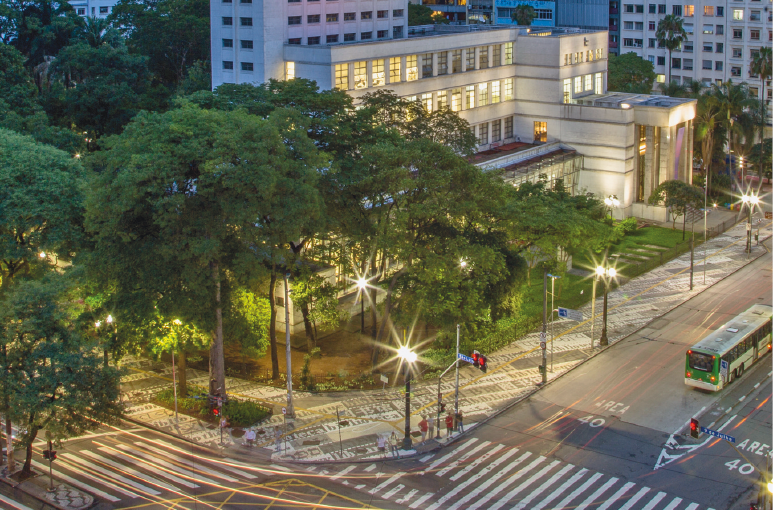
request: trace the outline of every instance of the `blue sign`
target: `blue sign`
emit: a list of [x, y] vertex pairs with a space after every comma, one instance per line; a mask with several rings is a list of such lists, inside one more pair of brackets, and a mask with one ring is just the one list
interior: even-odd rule
[[583, 315], [581, 311], [576, 310], [559, 307], [558, 310], [558, 315], [560, 318], [564, 318], [575, 321], [579, 322], [583, 322]]
[[470, 357], [460, 353], [458, 353], [458, 358], [471, 364], [474, 364], [474, 360]]
[[727, 441], [731, 443], [735, 443], [736, 441], [734, 437], [730, 436], [714, 430], [704, 427], [700, 427], [700, 431], [711, 436], [719, 438]]
[[568, 309], [559, 307], [558, 310], [558, 316], [564, 318], [568, 318], [569, 314], [568, 313]]

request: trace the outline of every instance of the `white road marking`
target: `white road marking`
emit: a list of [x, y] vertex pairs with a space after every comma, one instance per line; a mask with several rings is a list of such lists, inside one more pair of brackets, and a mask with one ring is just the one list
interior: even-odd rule
[[405, 473], [401, 472], [391, 476], [391, 477], [386, 480], [369, 491], [369, 494], [375, 494], [400, 478]]
[[374, 470], [377, 467], [376, 464], [372, 464], [370, 465], [363, 470], [366, 472], [370, 472]]
[[[216, 465], [220, 468], [239, 474], [249, 479], [257, 479], [258, 477], [227, 465], [207, 459], [202, 459], [191, 453], [183, 452], [178, 448], [173, 445], [162, 440], [154, 440], [155, 443], [184, 454], [193, 457], [195, 462], [199, 463], [206, 461]], [[214, 476], [231, 481], [238, 481], [231, 478], [226, 478], [222, 474], [199, 467], [198, 469], [206, 472]], [[227, 461], [242, 466], [247, 469], [251, 469], [251, 466], [245, 465], [228, 458], [226, 458]], [[279, 466], [271, 465], [283, 471], [291, 471], [286, 468]], [[189, 463], [191, 461], [183, 460], [178, 457], [176, 458], [184, 463]], [[165, 452], [162, 454], [171, 456], [173, 456]], [[135, 442], [136, 445], [141, 443]]]
[[761, 383], [759, 382], [755, 384], [754, 387], [755, 389], [759, 387]]
[[745, 400], [746, 396], [745, 395], [739, 398], [739, 402], [743, 402], [741, 401]]
[[437, 476], [442, 477], [457, 467], [461, 463], [465, 461], [469, 458], [473, 456], [481, 450], [489, 446], [492, 443], [485, 441], [473, 449], [463, 455], [453, 462], [449, 464], [441, 470], [435, 473]]
[[270, 467], [285, 472], [292, 472], [292, 470], [280, 465], [274, 464], [270, 464]]
[[[15, 508], [19, 510], [32, 510], [31, 508], [21, 503], [15, 501], [2, 495], [0, 495], [0, 501], [2, 501]], [[12, 444], [13, 440], [13, 436], [11, 436], [12, 441], [11, 442]]]
[[421, 474], [423, 475], [432, 470], [437, 466], [441, 464], [455, 455], [459, 453], [478, 441], [478, 438], [473, 438], [468, 441], [460, 445], [450, 452], [444, 456], [436, 460], [429, 465]]
[[526, 466], [522, 468], [510, 477], [504, 482], [486, 494], [486, 497], [477, 499], [469, 508], [469, 510], [474, 510], [486, 503], [499, 493], [505, 489], [511, 484], [521, 478], [547, 459], [541, 455], [539, 457]]
[[103, 475], [109, 479], [111, 478], [118, 480], [139, 490], [152, 495], [158, 495], [162, 493], [151, 488], [136, 482], [116, 473], [107, 470], [93, 463], [74, 456], [68, 453], [64, 453], [60, 456], [77, 464], [84, 465]]
[[[53, 475], [57, 478], [67, 482], [72, 485], [76, 486], [102, 498], [112, 502], [118, 502], [122, 500], [113, 496], [101, 490], [82, 482], [56, 470], [52, 470]], [[42, 470], [47, 470], [49, 466], [45, 466], [33, 460], [31, 461], [32, 465]], [[132, 498], [140, 496], [129, 491], [123, 491]], [[111, 487], [116, 490], [120, 490], [113, 485]], [[88, 476], [82, 472], [80, 472], [81, 475]]]
[[500, 451], [505, 446], [500, 444], [496, 446], [478, 458], [466, 468], [459, 472], [455, 475], [450, 478], [451, 481], [456, 481], [462, 477], [466, 475], [474, 469], [480, 464], [486, 461], [490, 457]]
[[646, 493], [650, 491], [650, 488], [644, 487], [638, 491], [635, 495], [631, 497], [625, 505], [618, 510], [630, 510]]
[[361, 484], [356, 486], [355, 485], [355, 489], [359, 490], [365, 487], [367, 485], [363, 484]]
[[381, 497], [386, 500], [390, 499], [393, 496], [405, 487], [403, 484], [399, 484], [383, 495]]
[[613, 477], [598, 489], [581, 504], [575, 510], [583, 510], [589, 506], [613, 485], [619, 480]]
[[555, 474], [548, 480], [522, 500], [514, 508], [514, 510], [522, 510], [532, 501], [544, 492], [549, 487], [555, 483], [575, 466], [571, 464], [566, 464], [559, 472]]
[[660, 492], [656, 494], [656, 495], [646, 506], [641, 509], [644, 510], [652, 510], [661, 500], [665, 498], [666, 494], [667, 493], [661, 492]]
[[533, 510], [540, 510], [556, 499], [570, 487], [585, 475], [588, 471], [587, 469], [583, 468], [576, 473], [567, 481], [563, 484], [546, 498], [537, 505]]
[[[171, 474], [148, 464], [141, 464], [140, 466], [146, 470], [154, 473], [173, 482], [183, 485], [189, 488], [198, 488], [199, 485]], [[123, 454], [113, 451], [107, 447], [100, 447], [99, 450], [107, 454], [111, 455], [131, 464], [137, 462], [137, 460]], [[170, 464], [175, 469], [177, 468]], [[164, 465], [160, 462], [158, 463]]]
[[686, 506], [685, 510], [698, 510], [696, 509], [700, 506], [696, 503], [692, 503], [687, 507]]
[[146, 453], [126, 445], [117, 445], [117, 447], [125, 451], [129, 451], [141, 457], [157, 463], [183, 475], [198, 481], [215, 485], [219, 483], [203, 476], [199, 474], [166, 461], [152, 456]]
[[663, 510], [675, 510], [677, 506], [681, 503], [682, 499], [677, 497], [668, 504]]
[[427, 455], [418, 460], [421, 462], [425, 462], [430, 459], [434, 457], [436, 454], [432, 453], [434, 454]]
[[79, 453], [87, 456], [97, 461], [110, 466], [117, 470], [132, 474], [139, 479], [150, 482], [155, 486], [160, 487], [172, 492], [177, 492], [177, 488], [164, 482], [139, 471], [135, 469], [102, 456], [88, 450], [81, 450]]
[[635, 486], [636, 483], [628, 482], [612, 496], [603, 503], [597, 510], [606, 510], [609, 508], [625, 494], [631, 488]]
[[[250, 473], [226, 464], [216, 463], [219, 468], [241, 475], [248, 479], [258, 479], [259, 477]], [[254, 469], [254, 467], [243, 464], [230, 458], [223, 459], [237, 466], [240, 466], [246, 469]]]
[[584, 492], [594, 483], [600, 478], [602, 477], [602, 473], [595, 473], [591, 478], [577, 488], [572, 492], [563, 500], [557, 505], [557, 508], [562, 508], [567, 507], [570, 502], [578, 496]]
[[356, 468], [356, 465], [350, 465], [335, 475], [330, 478], [331, 480], [335, 480], [343, 476], [344, 476]]
[[398, 500], [396, 500], [396, 503], [400, 504], [404, 504], [408, 502], [418, 491], [417, 489], [413, 489], [407, 493], [404, 497]]
[[561, 462], [559, 461], [553, 461], [547, 466], [546, 466], [534, 475], [516, 487], [508, 493], [489, 509], [490, 510], [497, 510], [502, 507], [517, 495], [547, 474], [551, 470]]
[[422, 503], [434, 496], [434, 493], [430, 492], [420, 498], [412, 504], [411, 504], [409, 508], [415, 509], [420, 507]]
[[134, 444], [168, 458], [175, 460], [184, 465], [189, 465], [193, 470], [200, 471], [221, 479], [232, 482], [239, 481], [232, 477], [207, 468], [202, 465], [202, 461], [198, 460], [191, 460], [175, 455], [163, 450], [141, 442], [135, 442]]
[[[531, 452], [524, 452], [521, 456], [490, 477], [482, 484], [477, 488], [476, 492], [472, 492], [468, 494], [461, 500], [453, 505], [449, 510], [458, 510], [459, 508], [463, 508], [466, 503], [475, 498], [498, 480], [505, 475], [530, 456], [531, 456]], [[498, 461], [503, 461], [510, 456], [516, 453], [519, 449], [514, 449], [499, 458]], [[479, 478], [487, 474], [490, 471], [483, 471], [475, 476]], [[433, 506], [433, 510], [438, 507]], [[448, 495], [449, 497], [453, 492]]]

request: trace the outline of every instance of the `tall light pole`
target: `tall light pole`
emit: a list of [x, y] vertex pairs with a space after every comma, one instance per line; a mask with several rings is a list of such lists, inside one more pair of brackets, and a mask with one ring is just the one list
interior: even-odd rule
[[286, 362], [287, 374], [286, 378], [287, 382], [287, 417], [294, 418], [294, 411], [292, 389], [292, 374], [291, 351], [290, 329], [289, 302], [289, 273], [285, 273], [284, 278], [284, 287], [285, 323], [286, 335], [285, 333], [286, 345]]
[[752, 229], [751, 220], [752, 210], [755, 206], [759, 204], [759, 197], [750, 192], [750, 193], [742, 195], [742, 200], [743, 204], [747, 209], [747, 236], [746, 250], [747, 254], [751, 252], [751, 237]]
[[608, 346], [607, 327], [608, 305], [608, 301], [609, 279], [616, 277], [616, 270], [611, 267], [598, 266], [596, 269], [596, 274], [601, 278], [604, 288], [602, 330], [600, 340], [600, 346]]
[[361, 326], [360, 333], [364, 335], [364, 303], [365, 291], [367, 287], [367, 281], [364, 277], [359, 277], [356, 283], [359, 290], [359, 294], [361, 305]]
[[540, 366], [540, 369], [542, 377], [542, 383], [543, 385], [547, 383], [547, 357], [546, 350], [547, 328], [547, 276], [548, 274], [546, 268], [543, 271], [543, 312], [542, 329], [540, 335], [540, 344], [542, 355], [542, 362]]
[[[108, 365], [108, 346], [105, 346], [103, 351], [104, 357], [104, 366], [107, 367]], [[112, 315], [108, 315], [104, 322], [111, 326], [114, 322]], [[98, 333], [102, 325], [102, 320], [95, 321], [95, 327]]]
[[598, 278], [598, 275], [594, 273], [592, 288], [591, 317], [591, 350], [593, 347], [594, 334], [595, 318], [595, 308], [596, 290]]
[[402, 359], [403, 363], [405, 383], [405, 424], [403, 444], [403, 449], [407, 451], [411, 449], [412, 445], [412, 441], [410, 435], [410, 393], [411, 371], [412, 365], [417, 359], [417, 355], [414, 351], [410, 350], [407, 346], [403, 345], [398, 350], [398, 356]]
[[555, 280], [562, 277], [548, 273], [547, 276], [551, 278], [551, 350], [551, 374], [553, 371], [553, 352], [554, 330], [554, 311], [555, 313], [554, 300], [555, 295], [554, 290]]

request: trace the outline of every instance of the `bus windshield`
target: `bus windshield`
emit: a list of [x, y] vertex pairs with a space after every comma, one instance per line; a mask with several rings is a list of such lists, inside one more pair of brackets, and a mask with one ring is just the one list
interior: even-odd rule
[[695, 352], [691, 352], [689, 355], [689, 364], [690, 368], [707, 372], [713, 371], [714, 360], [713, 356], [701, 353]]

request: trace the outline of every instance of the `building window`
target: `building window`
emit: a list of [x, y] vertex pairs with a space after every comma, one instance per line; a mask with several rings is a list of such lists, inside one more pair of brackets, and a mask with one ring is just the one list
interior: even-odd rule
[[349, 86], [349, 65], [345, 63], [346, 64], [335, 64], [335, 88], [341, 90], [348, 90]]
[[380, 19], [385, 19], [389, 17], [388, 10], [378, 10], [377, 13], [377, 18]]
[[308, 37], [307, 41], [307, 45], [319, 45], [321, 40], [320, 36], [315, 36], [313, 37]]
[[734, 9], [733, 12], [733, 20], [738, 21], [742, 21], [743, 19], [744, 10], [742, 9]]
[[723, 17], [724, 15], [724, 7], [722, 6], [717, 6], [716, 9], [716, 16], [719, 17]]
[[735, 58], [742, 58], [742, 48], [734, 47], [736, 48], [732, 48], [732, 57]]
[[750, 32], [750, 40], [760, 40], [760, 30], [758, 29], [751, 29]]
[[81, 16], [85, 16], [86, 12], [86, 9], [84, 8], [78, 8], [77, 10], [77, 14]]
[[682, 5], [673, 5], [672, 8], [672, 14], [676, 16], [682, 16]]
[[743, 30], [741, 29], [733, 29], [733, 39], [743, 39]]
[[381, 86], [385, 85], [385, 77], [384, 60], [382, 59], [372, 60], [372, 87]]
[[368, 20], [372, 19], [372, 11], [364, 11], [362, 12], [361, 13], [361, 19], [364, 20]]
[[544, 20], [552, 20], [553, 18], [553, 11], [549, 9], [535, 9], [537, 19]]
[[665, 65], [665, 56], [658, 56], [657, 59], [657, 66], [658, 64], [660, 66]]
[[327, 35], [326, 38], [326, 43], [329, 44], [337, 43], [339, 38], [339, 36], [338, 34], [334, 34], [332, 35]]
[[448, 74], [448, 52], [443, 51], [438, 53], [437, 62], [437, 75], [444, 75]]
[[724, 51], [724, 44], [722, 43], [717, 43], [716, 46], [716, 53], [723, 53]]
[[635, 5], [635, 12], [638, 13], [644, 13], [644, 5], [642, 4], [640, 5]]
[[372, 32], [362, 32], [360, 35], [360, 39], [363, 40], [371, 40], [372, 38]]
[[658, 4], [658, 14], [666, 14], [666, 4]]
[[714, 7], [712, 6], [704, 6], [704, 16], [714, 16]]
[[715, 70], [718, 71], [722, 71], [723, 69], [723, 62], [721, 61], [715, 61]]
[[422, 71], [421, 78], [431, 78], [433, 74], [432, 53], [421, 54]]
[[300, 45], [301, 43], [301, 38], [291, 38], [289, 39], [288, 40], [288, 44], [293, 45]]
[[288, 17], [288, 25], [299, 25], [302, 23], [301, 18], [302, 20], [301, 16], [292, 16]]
[[514, 100], [514, 82], [512, 78], [504, 79], [504, 101]]
[[465, 87], [465, 109], [471, 109], [475, 107], [475, 85]]
[[716, 34], [719, 35], [723, 35], [724, 33], [724, 26], [722, 25], [716, 25]]
[[293, 62], [286, 62], [285, 67], [286, 67], [285, 74], [285, 78], [286, 80], [290, 80], [295, 78], [295, 63]]
[[422, 105], [427, 112], [432, 112], [433, 110], [433, 102], [432, 93], [425, 93], [427, 94], [422, 94], [420, 100]]
[[250, 17], [240, 17], [240, 25], [243, 26], [253, 26], [253, 19]]
[[693, 51], [693, 42], [688, 41], [684, 41], [682, 51], [684, 52], [688, 52], [692, 53]]
[[241, 48], [244, 49], [250, 50], [254, 48], [253, 41], [254, 40], [241, 40], [240, 43]]
[[222, 47], [225, 48], [233, 48], [233, 39], [222, 39]]
[[384, 39], [388, 38], [388, 30], [378, 30], [377, 33], [377, 38], [380, 39]]
[[389, 59], [390, 73], [390, 83], [399, 83], [401, 80], [401, 61], [400, 57], [393, 57]]
[[507, 138], [512, 138], [513, 136], [513, 118], [512, 116], [504, 119], [505, 128], [504, 129], [504, 136], [507, 140]]
[[595, 86], [594, 93], [597, 94], [603, 94], [603, 74], [601, 73], [596, 73], [595, 76]]
[[684, 17], [693, 17], [694, 15], [694, 5], [685, 5], [684, 8]]
[[451, 107], [452, 111], [457, 112], [461, 110], [461, 89], [453, 89], [451, 92]]
[[489, 67], [488, 46], [481, 46], [479, 49], [480, 52], [479, 57], [479, 69], [485, 69]]
[[571, 103], [571, 79], [564, 79], [563, 84], [563, 104], [567, 104]]
[[741, 75], [741, 68], [736, 66], [732, 67], [731, 68], [731, 76], [736, 77], [742, 76]]
[[507, 42], [509, 43], [505, 43], [505, 60], [504, 64], [509, 65], [513, 64], [513, 43], [511, 42]]
[[478, 100], [479, 106], [484, 106], [488, 104], [488, 83], [482, 83], [478, 85]]
[[344, 34], [344, 42], [351, 42], [356, 40], [356, 33], [348, 33]]
[[225, 26], [232, 26], [233, 24], [233, 18], [231, 17], [222, 17], [222, 25]]
[[683, 26], [683, 27], [685, 31], [688, 35], [692, 35], [694, 33], [694, 29], [693, 24], [689, 23], [685, 23]]
[[682, 69], [685, 70], [693, 70], [693, 60], [691, 59], [683, 59], [682, 65]]
[[625, 4], [624, 7], [624, 12], [627, 13], [633, 13], [634, 11], [634, 6], [631, 4]]
[[330, 23], [339, 21], [338, 17], [338, 13], [329, 13], [327, 14], [326, 15], [326, 22]]
[[491, 122], [491, 142], [497, 142], [501, 140], [501, 119], [496, 120]]
[[488, 123], [485, 123], [478, 125], [478, 144], [483, 145], [488, 144]]
[[713, 34], [714, 32], [714, 25], [710, 24], [707, 24], [703, 25], [703, 33], [706, 34]]
[[759, 21], [761, 20], [760, 11], [758, 10], [751, 10], [749, 20], [752, 21]]
[[626, 30], [633, 30], [634, 26], [634, 23], [631, 21], [624, 21], [624, 27], [622, 27]]
[[344, 13], [344, 21], [356, 21], [356, 13], [354, 12], [347, 12], [349, 13]]
[[320, 17], [319, 13], [314, 15], [308, 15], [307, 18], [307, 23], [310, 24], [315, 24], [320, 23]]
[[410, 55], [406, 57], [406, 81], [413, 81], [418, 79], [418, 59], [417, 55]]
[[649, 21], [648, 24], [648, 30], [651, 31], [655, 31], [656, 29], [656, 25], [654, 21]]
[[458, 73], [462, 71], [461, 66], [461, 50], [452, 50], [451, 54], [452, 70], [453, 73]]
[[474, 61], [475, 63], [475, 48], [467, 48], [466, 53], [466, 71], [474, 70], [475, 66]]
[[108, 14], [108, 7], [106, 6], [100, 6], [99, 9], [99, 13], [102, 14]]
[[224, 70], [233, 70], [233, 61], [223, 61], [222, 64]]
[[492, 58], [491, 67], [497, 67], [501, 65], [501, 45], [494, 45], [492, 51]]
[[653, 55], [648, 55], [647, 57], [649, 62], [651, 62], [654, 66], [655, 60], [655, 56]]
[[254, 68], [253, 63], [249, 62], [241, 62], [241, 70], [250, 72], [254, 70]]
[[439, 91], [437, 97], [437, 109], [439, 110], [447, 107], [448, 106], [447, 101], [447, 91]]
[[713, 43], [704, 43], [703, 46], [703, 51], [706, 52], [713, 52]]
[[500, 102], [500, 81], [495, 81], [491, 82], [491, 104], [495, 104]]
[[582, 93], [583, 90], [582, 85], [582, 78], [583, 77], [579, 76], [574, 78], [574, 95]]
[[547, 139], [547, 122], [534, 121], [534, 142], [546, 143]]
[[403, 27], [404, 26], [401, 25], [397, 26], [393, 26], [393, 37], [394, 39], [398, 39], [403, 37]]
[[592, 90], [592, 75], [589, 74], [584, 76], [584, 91], [588, 91]]
[[648, 12], [651, 14], [655, 14], [656, 12], [656, 4], [649, 4], [648, 7]]
[[674, 69], [681, 69], [681, 58], [672, 58], [671, 68]]
[[393, 18], [402, 18], [404, 15], [404, 10], [402, 9], [394, 9], [392, 14]]
[[713, 67], [712, 62], [711, 60], [702, 60], [702, 69], [705, 70], [712, 70]]
[[364, 89], [368, 87], [367, 66], [367, 62], [365, 61], [354, 62], [354, 89]]

